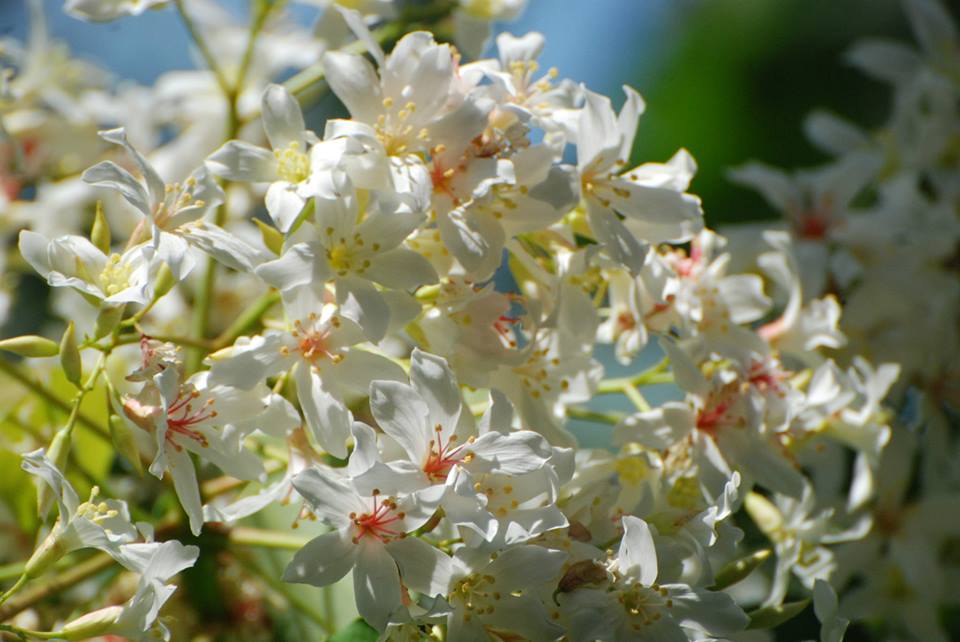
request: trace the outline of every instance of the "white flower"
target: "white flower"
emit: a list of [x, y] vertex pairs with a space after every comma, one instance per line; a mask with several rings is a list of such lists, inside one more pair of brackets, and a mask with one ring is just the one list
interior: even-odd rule
[[563, 630], [552, 618], [541, 598], [547, 585], [558, 580], [566, 555], [562, 552], [532, 545], [519, 545], [491, 554], [460, 548], [454, 556], [446, 594], [451, 610], [446, 619], [448, 639], [482, 641], [493, 639], [510, 640], [515, 639], [552, 640], [562, 635]]
[[276, 375], [294, 368], [293, 377], [296, 382], [298, 397], [313, 441], [335, 456], [343, 458], [347, 453], [345, 442], [350, 433], [351, 416], [345, 402], [345, 397], [365, 394], [372, 379], [403, 380], [403, 369], [382, 355], [355, 346], [365, 341], [360, 327], [333, 304], [320, 305], [309, 288], [299, 287], [284, 293], [284, 305], [291, 324], [288, 331], [269, 331], [264, 335], [236, 341], [235, 345], [209, 356], [215, 378], [247, 390], [260, 385], [266, 377]]
[[384, 630], [390, 615], [402, 605], [401, 578], [408, 563], [412, 572], [431, 574], [444, 569], [446, 557], [438, 550], [416, 538], [404, 536], [426, 522], [436, 507], [422, 505], [410, 496], [390, 497], [375, 489], [369, 494], [362, 494], [350, 479], [341, 478], [331, 470], [323, 467], [314, 467], [297, 475], [292, 481], [296, 490], [311, 506], [322, 522], [335, 529], [308, 542], [295, 556], [284, 572], [283, 581], [325, 586], [337, 581], [352, 569], [356, 603], [359, 612], [373, 628]]
[[315, 198], [314, 224], [304, 224], [290, 241], [282, 256], [258, 267], [256, 273], [268, 283], [283, 291], [310, 284], [318, 293], [323, 291], [326, 281], [333, 281], [338, 301], [347, 316], [358, 323], [372, 342], [382, 339], [391, 321], [391, 310], [387, 298], [375, 287], [374, 283], [393, 289], [409, 289], [437, 281], [437, 275], [430, 263], [419, 254], [403, 246], [403, 242], [425, 220], [423, 215], [407, 207], [394, 196], [383, 193], [373, 193], [363, 209], [358, 202], [360, 198], [344, 174], [336, 172], [329, 175], [325, 193]]
[[143, 447], [154, 456], [149, 471], [160, 479], [166, 470], [171, 474], [177, 494], [189, 518], [191, 530], [198, 535], [204, 519], [195, 468], [189, 453], [215, 464], [225, 472], [239, 479], [258, 479], [264, 475], [263, 463], [254, 453], [244, 448], [243, 437], [257, 429], [283, 434], [297, 423], [292, 412], [277, 411], [277, 404], [284, 405], [271, 394], [262, 383], [256, 388], [245, 390], [223, 384], [209, 371], [197, 373], [185, 381], [178, 368], [166, 368], [152, 378], [136, 396], [127, 396], [122, 401], [122, 415], [143, 432], [136, 432]]
[[181, 571], [193, 566], [201, 551], [195, 546], [185, 546], [176, 541], [125, 546], [132, 555], [142, 559], [142, 570], [136, 593], [124, 605], [106, 607], [77, 618], [63, 625], [57, 632], [67, 639], [86, 639], [92, 636], [114, 635], [139, 641], [155, 640], [159, 638], [165, 641], [170, 640], [170, 632], [164, 624], [158, 620], [159, 611], [176, 590], [175, 584], [165, 584]]
[[195, 246], [233, 269], [251, 271], [262, 259], [260, 252], [220, 227], [200, 219], [211, 209], [223, 201], [224, 194], [205, 168], [198, 169], [182, 184], [167, 185], [152, 166], [127, 140], [124, 129], [120, 128], [101, 132], [101, 137], [107, 141], [123, 147], [134, 161], [141, 175], [140, 180], [112, 161], [103, 161], [85, 171], [82, 179], [89, 184], [115, 189], [139, 212], [152, 227], [152, 245], [160, 259], [166, 262], [177, 279], [183, 278], [192, 268], [195, 262], [189, 253], [189, 245]]
[[[666, 165], [646, 164], [623, 173], [623, 166], [629, 157], [639, 117], [644, 107], [641, 96], [628, 87], [623, 87], [628, 99], [618, 117], [615, 113], [608, 98], [586, 90], [586, 103], [581, 112], [577, 132], [577, 164], [591, 228], [611, 257], [638, 272], [645, 258], [644, 243], [679, 242], [687, 240], [703, 226], [700, 199], [684, 192], [695, 171], [695, 164], [689, 154], [682, 150]], [[626, 217], [622, 222], [616, 214]]]
[[24, 229], [19, 236], [19, 246], [24, 258], [51, 286], [73, 288], [82, 294], [88, 301], [101, 303], [110, 306], [132, 303], [142, 305], [148, 303], [152, 295], [150, 285], [151, 278], [158, 264], [154, 260], [155, 254], [152, 248], [141, 244], [127, 250], [122, 254], [106, 255], [85, 238], [78, 236], [63, 236], [50, 240], [40, 234]]
[[568, 608], [569, 636], [575, 642], [601, 639], [616, 642], [641, 639], [662, 640], [711, 640], [732, 635], [746, 626], [748, 618], [726, 593], [705, 590], [678, 583], [658, 583], [658, 561], [652, 533], [645, 521], [626, 515], [622, 520], [624, 534], [616, 558], [610, 562], [615, 579], [608, 589], [578, 588], [563, 599], [562, 606]]
[[306, 129], [299, 104], [282, 85], [270, 84], [264, 91], [262, 98], [262, 121], [271, 149], [266, 149], [238, 140], [229, 141], [207, 159], [206, 164], [214, 174], [235, 181], [270, 183], [266, 196], [266, 209], [280, 231], [286, 233], [299, 215], [311, 193], [309, 189], [311, 166], [309, 145], [312, 141]]
[[123, 564], [131, 566], [130, 562], [123, 553], [122, 546], [138, 540], [141, 534], [132, 523], [126, 503], [110, 499], [102, 500], [98, 498], [99, 488], [93, 487], [89, 500], [81, 503], [72, 485], [40, 449], [23, 455], [22, 468], [27, 472], [39, 478], [51, 488], [58, 507], [58, 520], [27, 563], [25, 573], [29, 577], [36, 577], [65, 555], [76, 550], [87, 548], [96, 548], [106, 552]]
[[345, 136], [365, 141], [379, 148], [376, 154], [388, 161], [393, 188], [399, 193], [412, 195], [419, 207], [428, 205], [431, 186], [429, 171], [420, 156], [442, 145], [455, 149], [464, 149], [469, 141], [485, 129], [488, 106], [479, 105], [474, 98], [461, 96], [457, 92], [455, 55], [449, 45], [437, 44], [428, 32], [413, 32], [402, 37], [389, 55], [385, 56], [367, 32], [359, 34], [367, 45], [379, 66], [379, 74], [363, 56], [330, 51], [322, 58], [327, 78], [333, 91], [351, 113], [352, 121], [329, 121], [325, 135], [327, 140]]

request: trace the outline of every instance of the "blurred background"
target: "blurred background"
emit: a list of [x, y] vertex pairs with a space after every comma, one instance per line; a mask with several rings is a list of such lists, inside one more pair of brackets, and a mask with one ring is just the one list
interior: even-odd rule
[[[561, 77], [574, 79], [622, 104], [622, 83], [638, 89], [647, 102], [634, 149], [634, 162], [665, 161], [681, 146], [690, 150], [701, 168], [690, 190], [703, 199], [708, 226], [774, 217], [773, 213], [757, 195], [726, 180], [727, 169], [752, 159], [787, 167], [811, 166], [825, 159], [804, 138], [802, 120], [814, 107], [836, 112], [868, 128], [880, 124], [889, 110], [890, 91], [844, 64], [844, 53], [856, 39], [866, 36], [911, 40], [899, 0], [531, 0], [521, 19], [497, 28], [519, 34], [535, 29], [545, 34], [547, 43], [540, 67], [556, 67]], [[72, 55], [112, 71], [118, 82], [153, 83], [163, 72], [197, 66], [184, 27], [171, 8], [106, 24], [87, 24], [63, 14], [63, 0], [44, 0], [49, 33], [67, 45]], [[191, 598], [207, 618], [231, 619], [218, 592], [215, 554], [205, 555], [188, 580]], [[0, 38], [26, 39], [30, 29], [26, 0], [0, 0]], [[24, 328], [4, 327], [0, 337], [24, 333], [43, 315], [45, 290], [36, 283], [36, 297], [20, 297], [37, 312], [21, 309], [9, 319]], [[606, 446], [609, 432], [593, 424], [578, 431], [586, 446]], [[803, 639], [816, 636], [816, 624], [810, 612], [783, 639]], [[340, 109], [331, 99], [312, 112], [310, 127], [321, 132], [324, 118]], [[290, 11], [306, 26], [316, 17], [317, 8], [292, 4]], [[249, 0], [219, 0], [239, 16], [247, 15]], [[625, 374], [608, 352], [601, 355], [611, 377]], [[669, 385], [648, 395], [655, 404], [676, 393]], [[630, 369], [643, 368], [659, 359], [655, 351], [646, 353]], [[946, 1], [955, 16], [960, 14], [960, 0]], [[282, 568], [280, 560], [266, 558], [261, 562]], [[217, 551], [217, 542], [206, 541], [203, 549]], [[854, 628], [847, 640], [865, 639]], [[303, 600], [314, 599], [310, 590], [302, 591]], [[220, 577], [220, 589], [231, 578]]]
[[[691, 190], [704, 199], [708, 225], [768, 217], [772, 214], [758, 196], [725, 180], [725, 170], [752, 158], [792, 167], [819, 162], [823, 158], [804, 140], [801, 119], [816, 106], [842, 114], [865, 126], [880, 123], [888, 107], [889, 91], [844, 65], [843, 52], [860, 36], [910, 37], [898, 0], [841, 0], [837, 2], [798, 0], [531, 0], [521, 19], [497, 28], [519, 34], [535, 29], [545, 34], [548, 45], [541, 59], [542, 68], [557, 67], [561, 76], [585, 83], [595, 91], [612, 96], [616, 104], [622, 101], [621, 84], [628, 83], [641, 92], [649, 107], [640, 124], [634, 155], [636, 161], [664, 161], [680, 146], [690, 149], [701, 168]], [[62, 13], [62, 0], [44, 0], [50, 30], [55, 38], [64, 41], [75, 55], [112, 71], [119, 78], [149, 84], [165, 71], [194, 67], [186, 33], [172, 8], [106, 24], [85, 24]], [[26, 0], [0, 0], [0, 37], [24, 38], [29, 30]], [[293, 4], [290, 9], [306, 26], [312, 20], [317, 8]], [[247, 10], [248, 0], [224, 0], [220, 3], [243, 16]], [[950, 0], [945, 4], [957, 9], [959, 0]]]

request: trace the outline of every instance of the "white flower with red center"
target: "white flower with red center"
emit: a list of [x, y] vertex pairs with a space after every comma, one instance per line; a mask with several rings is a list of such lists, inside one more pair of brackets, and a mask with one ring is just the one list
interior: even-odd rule
[[797, 410], [800, 398], [796, 397], [784, 408], [777, 396], [769, 406], [765, 395], [752, 393], [753, 386], [742, 378], [742, 374], [722, 364], [707, 364], [716, 370], [709, 379], [702, 374], [699, 368], [680, 346], [664, 340], [662, 344], [669, 355], [677, 384], [688, 392], [686, 401], [666, 403], [655, 409], [628, 417], [615, 428], [615, 440], [619, 443], [634, 441], [658, 450], [666, 449], [685, 440], [711, 439], [731, 468], [743, 472], [749, 483], [756, 481], [765, 487], [792, 497], [799, 497], [802, 492], [803, 477], [788, 448], [787, 428], [789, 419]]
[[243, 439], [254, 430], [260, 430], [281, 435], [296, 425], [295, 414], [281, 398], [270, 393], [262, 382], [248, 390], [223, 384], [209, 371], [197, 373], [184, 382], [180, 368], [167, 367], [147, 381], [137, 396], [124, 396], [120, 414], [139, 430], [134, 433], [142, 449], [153, 457], [149, 472], [161, 479], [166, 471], [171, 474], [177, 494], [189, 518], [192, 532], [199, 533], [203, 520], [200, 496], [195, 469], [189, 453], [195, 453], [201, 460], [212, 463], [236, 478], [245, 480], [260, 479], [264, 475], [263, 463], [254, 453], [244, 448]]
[[436, 509], [435, 505], [424, 505], [412, 496], [385, 496], [378, 488], [364, 493], [351, 479], [339, 476], [334, 470], [317, 466], [298, 474], [292, 481], [297, 492], [305, 499], [322, 522], [334, 529], [313, 539], [297, 552], [283, 574], [284, 581], [323, 586], [336, 582], [352, 569], [356, 602], [359, 613], [370, 624], [379, 630], [384, 630], [391, 614], [400, 609], [403, 603], [402, 581], [407, 584], [407, 565], [420, 569], [420, 575], [439, 572], [448, 566], [445, 554], [418, 539], [406, 535], [424, 524]]
[[[344, 137], [355, 140], [370, 151], [368, 155], [375, 159], [385, 159], [388, 167], [390, 187], [399, 194], [412, 196], [418, 208], [428, 208], [432, 190], [431, 171], [424, 159], [425, 155], [440, 147], [461, 151], [484, 130], [492, 103], [477, 93], [467, 94], [459, 86], [456, 68], [458, 56], [450, 45], [436, 43], [428, 32], [412, 32], [401, 38], [389, 55], [385, 55], [361, 21], [353, 19], [350, 24], [378, 64], [379, 72], [363, 56], [339, 52], [329, 52], [322, 58], [327, 79], [333, 91], [351, 113], [352, 120], [329, 120], [325, 134], [326, 141]], [[386, 189], [389, 185], [365, 185]]]
[[[573, 167], [554, 163], [554, 152], [545, 145], [537, 145], [518, 150], [508, 161], [502, 160], [496, 165], [496, 176], [477, 184], [467, 199], [453, 201], [453, 210], [448, 212], [436, 206], [438, 199], [434, 199], [437, 222], [445, 244], [467, 272], [477, 280], [489, 278], [500, 264], [505, 244], [517, 235], [542, 230], [559, 221], [577, 202], [576, 172]], [[467, 171], [479, 162], [485, 159], [472, 161]], [[452, 179], [456, 180], [460, 175], [454, 173]]]
[[489, 374], [503, 361], [512, 340], [512, 327], [517, 318], [509, 313], [517, 297], [496, 291], [493, 282], [481, 286], [466, 278], [450, 277], [440, 284], [435, 296], [427, 301], [422, 315], [416, 322], [416, 330], [420, 338], [419, 345], [430, 352], [444, 357], [462, 384], [477, 387], [487, 387]]
[[405, 378], [402, 368], [389, 359], [371, 350], [354, 347], [365, 342], [364, 333], [356, 323], [344, 315], [339, 307], [331, 303], [321, 304], [310, 287], [298, 287], [284, 293], [284, 307], [291, 326], [285, 331], [271, 330], [264, 334], [238, 340], [235, 345], [213, 354], [208, 359], [215, 377], [244, 389], [250, 389], [259, 385], [268, 377], [291, 371], [297, 386], [298, 399], [306, 421], [311, 442], [339, 458], [347, 457], [346, 440], [349, 436], [352, 419], [344, 398], [364, 396], [372, 379], [388, 379], [401, 380]]
[[452, 484], [451, 475], [456, 468], [477, 473], [501, 473], [507, 476], [524, 474], [544, 467], [554, 453], [542, 437], [531, 431], [510, 432], [511, 410], [503, 396], [496, 397], [483, 423], [484, 430], [478, 434], [471, 417], [464, 414], [460, 391], [453, 374], [444, 359], [414, 349], [411, 359], [410, 375], [411, 385], [390, 381], [374, 381], [370, 387], [370, 406], [377, 423], [387, 435], [401, 446], [406, 457], [384, 463], [374, 463], [369, 470], [357, 476], [357, 484], [376, 485], [427, 493], [423, 496], [438, 497], [444, 494], [443, 486]]

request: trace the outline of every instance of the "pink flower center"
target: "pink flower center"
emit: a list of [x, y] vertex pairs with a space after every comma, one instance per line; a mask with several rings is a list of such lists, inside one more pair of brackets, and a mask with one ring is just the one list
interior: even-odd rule
[[195, 389], [185, 393], [182, 388], [177, 397], [167, 410], [167, 428], [166, 439], [172, 445], [179, 448], [174, 438], [179, 435], [195, 441], [205, 448], [209, 445], [206, 437], [202, 433], [190, 428], [206, 420], [217, 416], [217, 412], [211, 408], [215, 402], [212, 398], [201, 404], [196, 404], [196, 400], [199, 394]]
[[429, 441], [430, 450], [423, 466], [423, 471], [431, 481], [445, 481], [449, 472], [454, 465], [464, 460], [466, 454], [462, 453], [464, 445], [453, 447], [458, 435], [451, 435], [445, 445], [441, 435], [442, 428], [439, 424], [435, 426], [436, 438]]
[[359, 515], [351, 512], [350, 517], [356, 529], [356, 535], [351, 539], [355, 545], [363, 538], [368, 536], [383, 542], [402, 537], [404, 532], [392, 529], [391, 525], [405, 518], [405, 512], [397, 512], [397, 503], [391, 498], [379, 500], [380, 491], [376, 489], [373, 492], [373, 506], [372, 511]]

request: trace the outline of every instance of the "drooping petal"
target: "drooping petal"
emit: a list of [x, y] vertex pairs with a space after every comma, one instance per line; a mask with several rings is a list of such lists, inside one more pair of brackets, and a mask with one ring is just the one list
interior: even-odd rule
[[269, 84], [262, 95], [262, 119], [267, 136], [273, 149], [283, 150], [293, 143], [299, 145], [303, 152], [305, 126], [302, 113], [298, 102], [282, 85]]
[[271, 182], [277, 179], [277, 163], [274, 154], [269, 150], [241, 141], [229, 141], [207, 158], [206, 163], [212, 173], [232, 181], [255, 182]]
[[621, 572], [633, 576], [644, 586], [651, 586], [656, 582], [658, 571], [658, 564], [656, 551], [650, 529], [646, 522], [641, 519], [631, 516], [623, 516], [622, 521], [624, 533], [618, 553], [618, 562]]
[[336, 582], [346, 575], [357, 561], [358, 546], [352, 543], [347, 532], [339, 530], [335, 530], [312, 539], [297, 552], [284, 571], [282, 577], [283, 582], [307, 584], [319, 587], [327, 586]]
[[371, 541], [371, 538], [364, 538], [359, 545], [359, 551], [353, 577], [355, 599], [358, 611], [367, 623], [379, 631], [383, 631], [391, 615], [402, 603], [400, 577], [397, 564], [387, 551], [386, 547], [379, 541]]

